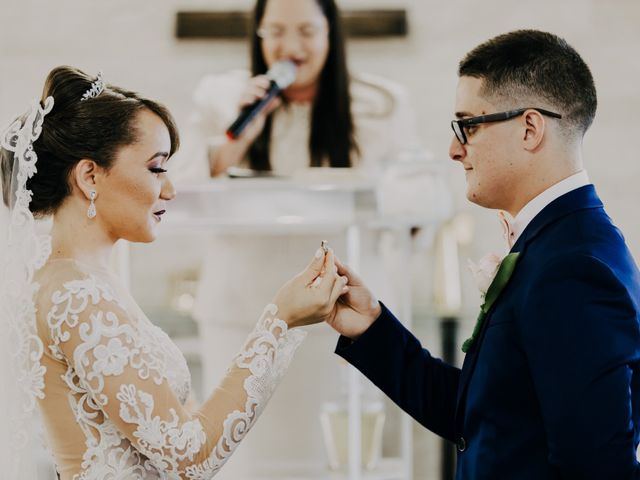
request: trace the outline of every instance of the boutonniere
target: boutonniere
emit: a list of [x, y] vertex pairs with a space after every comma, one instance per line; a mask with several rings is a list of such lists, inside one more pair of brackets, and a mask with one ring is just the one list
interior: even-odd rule
[[484, 257], [479, 261], [477, 265], [470, 262], [470, 268], [477, 282], [484, 301], [482, 305], [474, 328], [471, 337], [464, 342], [461, 350], [466, 354], [476, 339], [480, 331], [485, 318], [488, 312], [508, 283], [514, 271], [518, 258], [519, 252], [507, 254], [502, 260], [498, 255], [490, 254]]
[[482, 298], [484, 299], [489, 288], [495, 277], [499, 267], [504, 257], [502, 257], [494, 253], [489, 253], [483, 257], [476, 263], [469, 259], [468, 262], [468, 267], [473, 276]]

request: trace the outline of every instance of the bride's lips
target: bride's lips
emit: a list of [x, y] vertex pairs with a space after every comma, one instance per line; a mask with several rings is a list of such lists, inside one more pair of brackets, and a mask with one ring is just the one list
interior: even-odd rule
[[165, 210], [160, 210], [153, 213], [154, 217], [159, 221], [161, 221], [161, 216], [167, 211]]

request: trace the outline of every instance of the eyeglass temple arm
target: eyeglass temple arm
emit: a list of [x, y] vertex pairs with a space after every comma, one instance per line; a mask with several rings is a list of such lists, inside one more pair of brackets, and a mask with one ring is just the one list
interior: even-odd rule
[[476, 124], [506, 120], [520, 115], [528, 110], [534, 110], [544, 115], [560, 119], [562, 115], [540, 108], [529, 107], [509, 111], [479, 116], [467, 119], [463, 119], [459, 121], [461, 124], [466, 126]]
[[538, 108], [530, 108], [534, 110], [535, 110], [544, 115], [549, 116], [555, 118], [561, 119], [563, 115], [553, 112], [544, 109]]
[[465, 126], [490, 122], [505, 120], [512, 118], [523, 113], [527, 109], [519, 109], [505, 112], [483, 115], [466, 119], [460, 120], [460, 123]]

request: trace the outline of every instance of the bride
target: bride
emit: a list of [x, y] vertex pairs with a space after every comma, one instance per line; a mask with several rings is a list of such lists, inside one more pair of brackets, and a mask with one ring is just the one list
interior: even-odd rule
[[[28, 421], [36, 404], [61, 479], [208, 479], [216, 474], [260, 415], [305, 334], [295, 327], [321, 322], [331, 315], [338, 296], [347, 291], [346, 279], [336, 274], [333, 253], [320, 248], [307, 268], [278, 291], [231, 362], [226, 376], [199, 409], [191, 411], [185, 406], [190, 392], [190, 375], [184, 358], [165, 333], [151, 323], [108, 266], [113, 245], [119, 238], [134, 242], [153, 242], [157, 228], [176, 193], [167, 174], [171, 157], [178, 147], [178, 133], [170, 113], [160, 104], [87, 75], [72, 67], [57, 67], [47, 77], [41, 101], [10, 127], [2, 139], [2, 178], [4, 203], [10, 207], [9, 237], [2, 266], [4, 279], [0, 285], [3, 329], [15, 371], [13, 393], [2, 427], [4, 468], [14, 478], [36, 478], [24, 473], [30, 462], [25, 440], [29, 435]], [[50, 237], [37, 237], [33, 217], [53, 216]], [[9, 370], [4, 364], [3, 380]]]

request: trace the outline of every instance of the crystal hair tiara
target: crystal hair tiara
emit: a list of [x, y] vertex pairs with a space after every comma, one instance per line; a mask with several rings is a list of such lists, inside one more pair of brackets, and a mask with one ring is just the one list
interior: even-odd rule
[[96, 80], [92, 83], [90, 88], [84, 93], [81, 99], [83, 101], [97, 97], [104, 90], [105, 86], [103, 75], [102, 71], [100, 71], [97, 76]]

